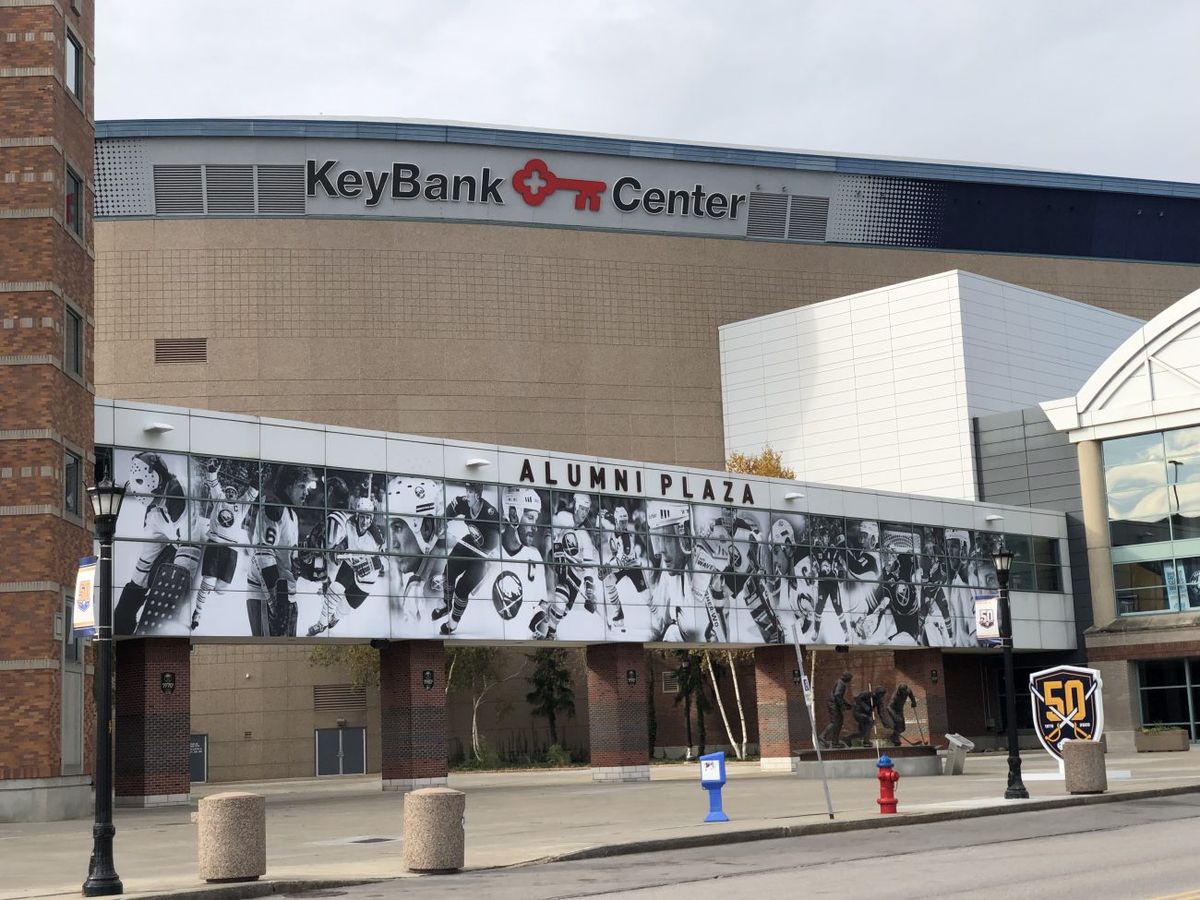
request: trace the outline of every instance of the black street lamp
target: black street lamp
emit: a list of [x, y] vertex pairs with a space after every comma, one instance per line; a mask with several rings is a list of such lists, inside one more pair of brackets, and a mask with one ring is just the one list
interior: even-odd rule
[[100, 545], [100, 589], [96, 595], [96, 618], [94, 691], [97, 710], [95, 748], [95, 806], [93, 832], [93, 849], [87, 878], [82, 889], [84, 896], [91, 897], [123, 894], [123, 885], [114, 868], [113, 855], [113, 749], [113, 640], [112, 629], [113, 607], [112, 552], [117, 520], [126, 490], [106, 480], [88, 490], [93, 510], [97, 537]]
[[1013, 637], [1008, 585], [1014, 553], [1006, 551], [993, 553], [992, 559], [997, 576], [999, 588], [1000, 620], [1000, 633], [1003, 653], [1006, 693], [1006, 717], [1008, 749], [1008, 782], [1004, 799], [1029, 799], [1029, 794], [1022, 780], [1016, 718], [1016, 695], [1013, 659]]

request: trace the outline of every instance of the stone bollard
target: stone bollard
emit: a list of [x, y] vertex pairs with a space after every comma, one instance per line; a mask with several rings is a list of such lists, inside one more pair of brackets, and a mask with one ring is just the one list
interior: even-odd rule
[[199, 877], [206, 882], [230, 882], [255, 880], [266, 873], [266, 845], [265, 796], [243, 792], [225, 792], [200, 799], [198, 817]]
[[1087, 740], [1067, 740], [1062, 745], [1066, 791], [1070, 794], [1104, 793], [1107, 788], [1107, 779], [1104, 755], [1104, 747], [1098, 742]]
[[464, 867], [465, 851], [464, 816], [465, 812], [465, 794], [456, 790], [438, 787], [415, 790], [404, 794], [404, 863], [407, 870], [421, 872], [452, 872]]

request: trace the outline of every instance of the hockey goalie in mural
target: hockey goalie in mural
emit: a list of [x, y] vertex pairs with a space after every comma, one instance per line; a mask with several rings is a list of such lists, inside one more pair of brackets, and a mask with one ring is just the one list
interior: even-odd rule
[[790, 642], [794, 632], [808, 644], [976, 646], [973, 609], [976, 595], [997, 587], [989, 556], [1003, 547], [1004, 535], [963, 529], [636, 497], [139, 450], [98, 448], [97, 470], [129, 488], [119, 522], [113, 574], [118, 593], [113, 622], [118, 633], [267, 638], [411, 638], [528, 641], [754, 644]]

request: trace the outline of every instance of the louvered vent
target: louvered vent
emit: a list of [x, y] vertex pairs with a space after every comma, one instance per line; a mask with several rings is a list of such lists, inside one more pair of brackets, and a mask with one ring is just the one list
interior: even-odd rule
[[787, 195], [751, 192], [749, 202], [747, 224], [747, 235], [751, 237], [783, 239], [786, 233]]
[[253, 214], [255, 210], [253, 165], [216, 165], [210, 164], [205, 166], [205, 183], [207, 198], [207, 212], [214, 215], [231, 214]]
[[300, 165], [258, 165], [257, 170], [258, 213], [263, 214], [305, 214], [306, 208], [304, 167]]
[[365, 692], [360, 688], [355, 688], [349, 684], [337, 684], [333, 685], [313, 685], [313, 710], [321, 711], [366, 710], [366, 699]]
[[664, 671], [662, 674], [662, 693], [667, 694], [677, 694], [679, 690], [679, 685], [677, 675], [674, 671]]
[[156, 214], [204, 214], [203, 191], [201, 177], [201, 167], [197, 165], [154, 165], [153, 170], [155, 205]]
[[791, 196], [787, 233], [787, 240], [823, 242], [826, 238], [826, 231], [828, 222], [829, 204], [828, 198], [816, 197]]
[[154, 354], [154, 363], [203, 363], [207, 361], [207, 338], [181, 338], [171, 339], [162, 338], [155, 339]]

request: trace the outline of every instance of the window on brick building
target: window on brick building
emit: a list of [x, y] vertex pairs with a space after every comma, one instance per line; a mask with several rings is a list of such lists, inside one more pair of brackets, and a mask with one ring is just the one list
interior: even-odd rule
[[83, 52], [82, 45], [69, 29], [66, 33], [65, 56], [65, 76], [64, 80], [67, 88], [76, 98], [82, 101], [83, 97]]
[[66, 189], [64, 219], [67, 228], [74, 233], [82, 237], [83, 233], [83, 186], [81, 177], [68, 167], [66, 171], [65, 185]]
[[83, 376], [83, 321], [81, 316], [69, 307], [66, 307], [64, 321], [64, 339], [65, 343], [64, 354], [64, 364], [68, 372], [79, 376]]
[[64, 645], [64, 658], [67, 663], [79, 663], [83, 661], [83, 654], [82, 639], [75, 636], [73, 619], [74, 611], [74, 603], [73, 598], [65, 598], [64, 619], [65, 626], [63, 635]]
[[81, 517], [81, 488], [82, 462], [81, 457], [67, 449], [64, 453], [64, 511]]

